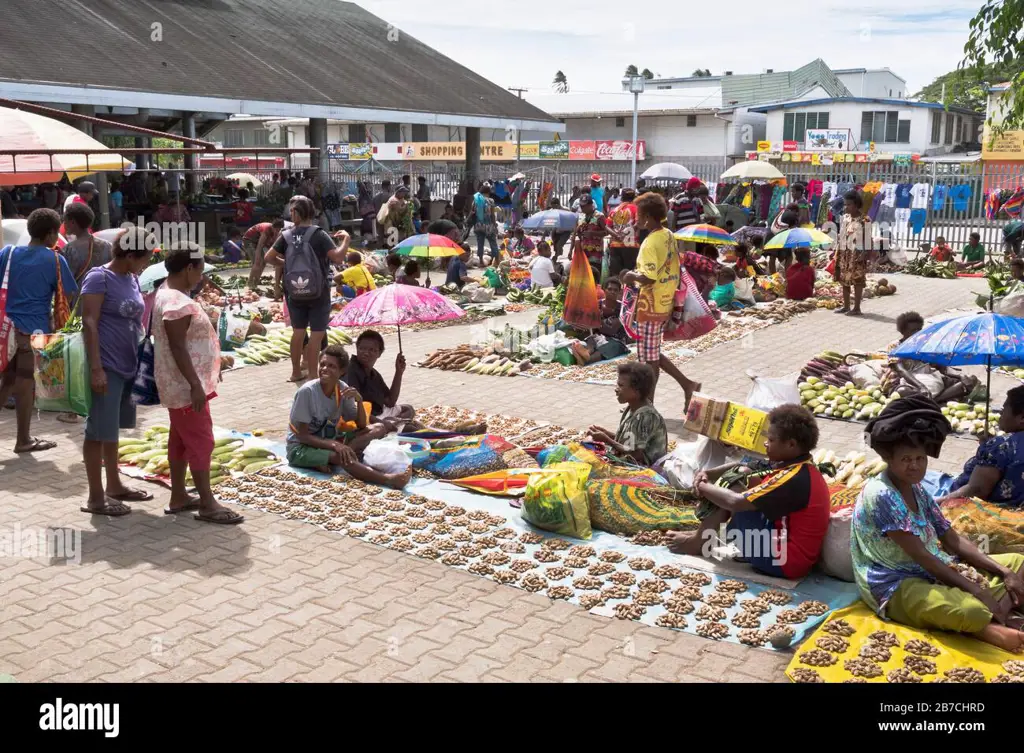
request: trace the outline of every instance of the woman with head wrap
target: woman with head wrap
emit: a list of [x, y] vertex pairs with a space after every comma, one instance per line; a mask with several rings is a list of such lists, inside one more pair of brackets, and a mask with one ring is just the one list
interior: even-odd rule
[[934, 498], [920, 485], [927, 469], [927, 456], [937, 457], [951, 426], [931, 397], [914, 395], [892, 402], [867, 427], [872, 448], [888, 463], [887, 470], [867, 483], [857, 503], [852, 523], [851, 550], [855, 577], [863, 600], [881, 616], [917, 628], [963, 632], [1013, 653], [1024, 649], [1024, 582], [1021, 577], [1024, 555], [1010, 554], [988, 556], [954, 530], [942, 514]]

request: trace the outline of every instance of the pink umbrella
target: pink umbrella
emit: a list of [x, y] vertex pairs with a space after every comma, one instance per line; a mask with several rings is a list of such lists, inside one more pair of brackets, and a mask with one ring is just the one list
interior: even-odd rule
[[333, 326], [353, 326], [393, 325], [398, 327], [399, 347], [402, 351], [400, 328], [401, 324], [447, 321], [463, 317], [466, 312], [445, 297], [429, 289], [405, 284], [391, 284], [358, 296], [348, 304], [329, 322]]

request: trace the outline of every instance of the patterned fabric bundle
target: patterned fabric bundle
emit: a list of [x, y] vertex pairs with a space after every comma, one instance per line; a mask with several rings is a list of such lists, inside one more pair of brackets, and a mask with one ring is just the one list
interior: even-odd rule
[[941, 504], [941, 510], [958, 533], [976, 541], [982, 536], [987, 537], [988, 551], [993, 554], [1010, 553], [1024, 554], [1024, 510], [1009, 509], [1004, 506], [972, 498], [970, 499], [953, 499]]
[[596, 479], [588, 482], [586, 489], [592, 526], [612, 533], [630, 535], [643, 531], [656, 530], [684, 530], [697, 528], [699, 523], [692, 507], [675, 507], [658, 502], [653, 488], [623, 479]]
[[448, 440], [432, 443], [432, 449], [426, 457], [414, 461], [414, 466], [434, 474], [443, 479], [458, 479], [505, 469], [506, 465], [502, 458], [503, 454], [516, 448], [501, 438], [490, 435], [485, 435], [456, 440]]

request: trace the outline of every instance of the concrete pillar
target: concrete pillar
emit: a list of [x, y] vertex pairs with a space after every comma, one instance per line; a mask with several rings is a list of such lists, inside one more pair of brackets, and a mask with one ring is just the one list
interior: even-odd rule
[[[135, 165], [137, 170], [144, 170], [148, 168], [148, 159], [149, 155], [137, 154], [135, 157]], [[148, 146], [146, 137], [136, 136], [134, 139], [135, 148], [140, 149], [144, 149]]]
[[[109, 199], [109, 187], [106, 173], [97, 172], [94, 179], [98, 193], [98, 205], [99, 229], [106, 229], [110, 227]], [[92, 123], [81, 121], [76, 123], [77, 127], [85, 133], [99, 140], [100, 133], [94, 127]], [[72, 112], [79, 114], [92, 116], [96, 112], [92, 105], [72, 105]], [[90, 156], [90, 160], [94, 157]]]
[[477, 127], [466, 127], [466, 134], [465, 142], [466, 152], [466, 180], [472, 187], [475, 192], [480, 176], [480, 160], [481, 138], [480, 129]]
[[319, 155], [311, 155], [310, 164], [311, 168], [318, 170], [320, 180], [326, 182], [329, 172], [328, 168], [327, 143], [327, 118], [310, 118], [309, 123], [309, 147], [319, 149]]
[[[196, 169], [198, 162], [196, 154], [186, 154], [184, 157], [184, 166], [186, 169], [186, 186], [185, 190], [187, 194], [192, 195], [198, 191]], [[182, 135], [189, 138], [196, 138], [195, 112], [184, 112], [182, 122]], [[192, 148], [191, 144], [184, 144], [184, 148]]]

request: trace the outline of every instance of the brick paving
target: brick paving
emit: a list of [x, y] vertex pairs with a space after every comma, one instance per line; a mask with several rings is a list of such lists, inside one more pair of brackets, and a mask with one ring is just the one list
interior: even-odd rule
[[[689, 634], [593, 616], [580, 608], [271, 514], [247, 509], [243, 526], [224, 528], [161, 514], [169, 493], [151, 484], [157, 499], [136, 505], [127, 518], [94, 520], [78, 511], [87, 490], [80, 455], [83, 427], [64, 425], [47, 413], [33, 423], [36, 436], [59, 441], [58, 449], [32, 456], [14, 456], [13, 412], [0, 414], [0, 532], [64, 526], [82, 532], [81, 564], [51, 563], [40, 558], [6, 557], [0, 583], [0, 669], [22, 681], [289, 681], [499, 682], [516, 681], [665, 682], [780, 681], [789, 655], [705, 640]], [[712, 394], [741, 400], [749, 389], [748, 367], [772, 377], [796, 371], [816, 352], [881, 346], [893, 339], [895, 315], [912, 308], [926, 315], [972, 304], [974, 280], [938, 281], [903, 276], [896, 296], [865, 302], [866, 317], [856, 320], [820, 310], [700, 355], [684, 367]], [[446, 403], [484, 411], [508, 413], [580, 428], [596, 423], [615, 425], [619, 411], [610, 387], [531, 379], [461, 375], [409, 367], [402, 399], [415, 404]], [[212, 408], [216, 425], [282, 436], [294, 387], [286, 383], [286, 364], [228, 372]], [[430, 350], [468, 340], [469, 326], [402, 335], [410, 364]], [[861, 446], [859, 425], [822, 420], [822, 444], [843, 453]], [[656, 400], [675, 437], [681, 437], [681, 393], [665, 380]], [[955, 471], [974, 450], [972, 441], [950, 440], [937, 467]], [[390, 335], [380, 369], [389, 379], [398, 340]], [[160, 408], [140, 410], [140, 425], [166, 422], [166, 414]], [[997, 395], [1015, 383], [999, 375], [992, 382]], [[535, 320], [536, 311], [507, 317], [520, 325]]]

